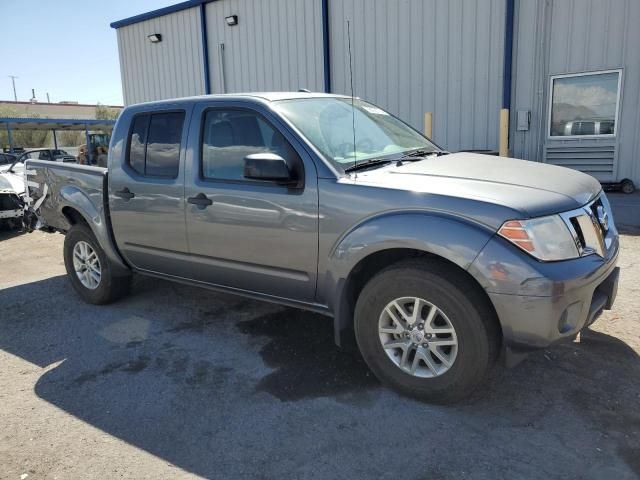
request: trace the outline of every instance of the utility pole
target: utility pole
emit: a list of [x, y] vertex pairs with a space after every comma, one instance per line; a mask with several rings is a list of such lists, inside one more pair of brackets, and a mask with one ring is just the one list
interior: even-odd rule
[[46, 95], [47, 99], [47, 103], [51, 103], [50, 100], [49, 94], [47, 91]]
[[14, 95], [14, 99], [17, 103], [17, 96], [16, 92], [15, 79], [20, 77], [18, 77], [13, 75], [9, 75], [9, 76], [12, 80], [12, 83]]

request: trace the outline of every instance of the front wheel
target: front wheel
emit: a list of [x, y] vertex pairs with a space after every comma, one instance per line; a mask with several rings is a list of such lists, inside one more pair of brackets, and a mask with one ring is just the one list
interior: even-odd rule
[[76, 291], [86, 303], [97, 304], [104, 304], [112, 302], [124, 296], [130, 289], [131, 276], [115, 277], [112, 273], [112, 269], [109, 261], [90, 228], [83, 224], [74, 224], [66, 234], [64, 244], [64, 261], [69, 280]]
[[383, 270], [366, 284], [357, 301], [355, 312], [355, 328], [357, 341], [366, 363], [382, 382], [405, 394], [435, 403], [446, 403], [456, 401], [468, 395], [482, 382], [497, 356], [500, 336], [493, 312], [468, 278], [448, 265], [437, 261], [414, 261], [400, 263]]

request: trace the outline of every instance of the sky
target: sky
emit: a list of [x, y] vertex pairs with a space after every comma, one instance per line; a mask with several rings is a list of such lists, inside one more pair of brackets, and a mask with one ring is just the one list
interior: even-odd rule
[[31, 89], [35, 89], [36, 97], [40, 102], [46, 102], [48, 92], [51, 102], [70, 101], [93, 104], [99, 102], [106, 105], [123, 105], [116, 32], [109, 26], [111, 22], [181, 2], [178, 0], [0, 0], [0, 23], [2, 31], [0, 45], [0, 100], [14, 100], [11, 75], [15, 75], [18, 101], [30, 101]]

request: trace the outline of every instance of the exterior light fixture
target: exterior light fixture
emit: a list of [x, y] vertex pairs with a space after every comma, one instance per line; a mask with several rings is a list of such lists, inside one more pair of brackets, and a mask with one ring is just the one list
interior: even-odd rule
[[228, 26], [233, 26], [238, 24], [238, 16], [236, 15], [233, 15], [225, 17], [225, 21]]
[[155, 33], [147, 36], [151, 43], [158, 43], [162, 41], [162, 35], [160, 34]]

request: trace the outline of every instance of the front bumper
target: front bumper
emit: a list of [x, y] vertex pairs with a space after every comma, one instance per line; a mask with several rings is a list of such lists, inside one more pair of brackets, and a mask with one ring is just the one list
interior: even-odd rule
[[495, 237], [489, 242], [471, 266], [470, 273], [481, 281], [493, 304], [501, 324], [505, 347], [519, 351], [545, 347], [562, 340], [574, 338], [579, 331], [593, 323], [603, 310], [611, 308], [616, 297], [619, 269], [616, 265], [619, 249], [618, 237], [614, 227], [609, 234], [609, 245], [604, 258], [595, 255], [559, 262], [539, 262], [519, 251], [505, 240]]

